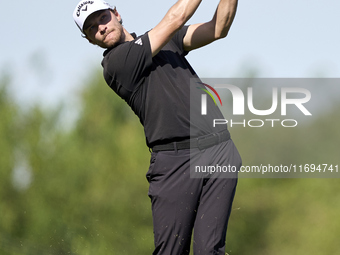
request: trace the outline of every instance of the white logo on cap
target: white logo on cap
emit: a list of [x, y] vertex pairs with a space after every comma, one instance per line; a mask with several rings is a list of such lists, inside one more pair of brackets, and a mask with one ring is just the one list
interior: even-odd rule
[[[87, 6], [88, 4], [92, 4], [95, 2], [93, 1], [86, 1], [82, 3], [78, 6], [77, 14], [76, 14], [78, 18], [80, 15], [80, 11], [87, 11]], [[84, 6], [86, 6], [86, 8], [84, 9], [81, 8]]]

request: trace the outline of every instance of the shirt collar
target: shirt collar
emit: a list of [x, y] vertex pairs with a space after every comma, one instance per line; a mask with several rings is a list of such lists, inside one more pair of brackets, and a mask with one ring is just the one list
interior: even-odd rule
[[[103, 54], [104, 58], [111, 50], [120, 45], [121, 44], [114, 46], [106, 49]], [[135, 40], [137, 36], [136, 33], [132, 32], [134, 33], [131, 33], [131, 35]]]

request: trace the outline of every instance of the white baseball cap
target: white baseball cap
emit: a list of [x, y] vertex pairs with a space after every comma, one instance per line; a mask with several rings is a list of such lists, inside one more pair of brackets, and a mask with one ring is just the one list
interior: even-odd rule
[[83, 27], [86, 20], [91, 14], [97, 11], [109, 9], [113, 9], [116, 7], [113, 7], [108, 3], [102, 0], [95, 0], [87, 1], [83, 0], [78, 3], [78, 4], [73, 13], [73, 17], [75, 22], [81, 31], [83, 32]]

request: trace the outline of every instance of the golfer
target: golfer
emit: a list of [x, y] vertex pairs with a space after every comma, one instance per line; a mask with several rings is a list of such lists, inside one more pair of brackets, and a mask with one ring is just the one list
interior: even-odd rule
[[[86, 39], [92, 44], [97, 45], [105, 49], [102, 63], [104, 76], [107, 83], [131, 108], [138, 117], [144, 128], [147, 145], [151, 152], [150, 166], [146, 176], [149, 183], [149, 196], [151, 200], [154, 231], [154, 254], [180, 255], [189, 253], [192, 234], [194, 254], [225, 254], [226, 232], [237, 182], [237, 174], [226, 176], [207, 173], [192, 177], [191, 172], [197, 166], [230, 166], [234, 169], [240, 169], [241, 159], [225, 125], [213, 126], [213, 119], [224, 119], [220, 111], [211, 98], [207, 100], [207, 114], [202, 115], [199, 103], [203, 92], [200, 88], [205, 88], [201, 82], [192, 82], [199, 79], [185, 57], [189, 52], [227, 36], [236, 12], [237, 0], [221, 0], [210, 22], [185, 26], [188, 20], [195, 12], [201, 1], [197, 0], [179, 0], [169, 10], [159, 24], [149, 31], [139, 36], [126, 30], [122, 24], [122, 17], [115, 7], [101, 0], [80, 1], [73, 13], [74, 20]], [[198, 102], [198, 107], [191, 107], [192, 102]]]

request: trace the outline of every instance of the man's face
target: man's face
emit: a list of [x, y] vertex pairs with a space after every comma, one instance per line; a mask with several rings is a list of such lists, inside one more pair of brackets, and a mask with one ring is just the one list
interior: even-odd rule
[[122, 19], [116, 10], [113, 11], [109, 10], [104, 10], [102, 11], [98, 11], [90, 15], [86, 20], [84, 27], [84, 32], [86, 36], [90, 43], [97, 45], [103, 48], [109, 48], [114, 46], [124, 41], [124, 34], [122, 25], [118, 22]]

